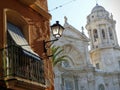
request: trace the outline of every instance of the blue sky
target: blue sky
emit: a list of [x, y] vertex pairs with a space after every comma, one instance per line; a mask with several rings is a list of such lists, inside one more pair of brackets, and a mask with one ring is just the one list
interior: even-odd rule
[[[53, 0], [48, 0], [48, 9], [50, 10], [49, 12], [52, 16], [52, 18], [50, 22], [51, 22], [51, 25], [57, 21], [59, 21], [62, 26], [64, 23], [64, 17], [65, 15], [68, 19], [68, 23], [70, 24], [80, 31], [82, 26], [85, 27], [87, 19], [86, 18], [91, 12], [91, 11], [96, 4], [96, 1], [98, 2], [97, 3], [105, 8], [108, 12], [113, 14], [113, 19], [116, 20], [116, 31], [119, 43], [120, 46], [120, 0]], [[86, 34], [87, 34], [86, 28], [85, 30]], [[54, 8], [59, 7], [56, 9]]]

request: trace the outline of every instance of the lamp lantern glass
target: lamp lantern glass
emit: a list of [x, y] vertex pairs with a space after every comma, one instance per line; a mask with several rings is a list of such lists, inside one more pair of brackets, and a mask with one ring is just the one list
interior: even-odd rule
[[59, 24], [59, 21], [55, 21], [57, 22], [51, 26], [51, 30], [54, 37], [57, 38], [61, 37], [62, 33], [63, 33], [64, 27]]

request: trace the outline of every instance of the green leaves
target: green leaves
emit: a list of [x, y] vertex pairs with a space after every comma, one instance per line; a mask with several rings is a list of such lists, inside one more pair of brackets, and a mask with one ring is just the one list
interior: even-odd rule
[[51, 50], [52, 48], [52, 56], [53, 54], [52, 60], [53, 66], [54, 66], [63, 61], [66, 61], [68, 56], [67, 55], [63, 55], [64, 48], [63, 50], [61, 47], [57, 46], [52, 46]]

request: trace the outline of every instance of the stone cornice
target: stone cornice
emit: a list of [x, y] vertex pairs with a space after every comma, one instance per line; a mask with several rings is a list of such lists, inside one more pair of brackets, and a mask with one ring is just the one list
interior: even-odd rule
[[51, 15], [46, 11], [41, 8], [37, 5], [35, 4], [33, 4], [29, 6], [31, 7], [31, 8], [37, 12], [44, 17], [49, 20], [50, 18], [51, 20]]
[[37, 0], [18, 0], [21, 2], [26, 5], [30, 5], [34, 4]]
[[38, 13], [44, 17], [48, 20], [51, 19], [51, 15], [46, 11], [39, 6], [34, 3], [38, 0], [19, 0], [20, 2], [28, 6]]
[[59, 71], [64, 72], [74, 72], [79, 73], [79, 72], [83, 73], [88, 72], [94, 72], [94, 68], [92, 67], [85, 67], [77, 68], [65, 67], [59, 66]]

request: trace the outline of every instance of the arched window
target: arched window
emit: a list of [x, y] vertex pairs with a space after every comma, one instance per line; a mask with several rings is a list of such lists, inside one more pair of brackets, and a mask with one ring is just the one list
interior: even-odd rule
[[98, 34], [96, 29], [94, 29], [93, 32], [94, 38], [94, 40], [95, 42], [98, 37]]
[[111, 28], [109, 26], [108, 30], [109, 28], [109, 33], [110, 39], [113, 39], [113, 34]]
[[98, 90], [105, 90], [105, 88], [103, 84], [100, 84], [98, 88]]
[[102, 36], [104, 40], [105, 38], [105, 32], [103, 28], [102, 30]]

